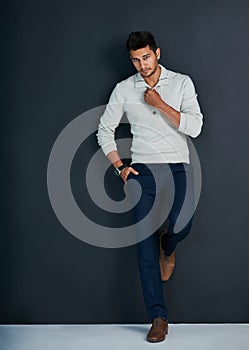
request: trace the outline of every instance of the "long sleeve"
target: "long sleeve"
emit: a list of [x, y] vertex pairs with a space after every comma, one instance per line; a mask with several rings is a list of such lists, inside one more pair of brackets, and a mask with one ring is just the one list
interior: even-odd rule
[[194, 85], [191, 79], [187, 76], [184, 82], [184, 86], [183, 87], [184, 91], [180, 111], [180, 124], [178, 130], [179, 131], [194, 138], [200, 134], [202, 128], [203, 122], [203, 117], [197, 100], [197, 96]]
[[101, 147], [105, 155], [112, 151], [117, 150], [115, 139], [115, 130], [119, 123], [124, 113], [122, 97], [118, 94], [119, 84], [117, 84], [112, 93], [109, 100], [104, 113], [101, 117], [98, 129], [97, 137], [98, 143]]

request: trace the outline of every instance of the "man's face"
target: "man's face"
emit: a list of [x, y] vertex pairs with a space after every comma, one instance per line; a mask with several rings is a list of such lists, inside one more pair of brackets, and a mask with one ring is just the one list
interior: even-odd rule
[[136, 69], [144, 78], [148, 78], [149, 77], [155, 73], [158, 67], [158, 61], [160, 57], [160, 50], [158, 47], [155, 54], [154, 51], [150, 49], [149, 44], [145, 47], [137, 50], [130, 50], [130, 56], [133, 64]]

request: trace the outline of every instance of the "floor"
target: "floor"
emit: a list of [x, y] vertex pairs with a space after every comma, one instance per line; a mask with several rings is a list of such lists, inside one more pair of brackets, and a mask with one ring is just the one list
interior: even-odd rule
[[169, 324], [169, 334], [164, 342], [153, 344], [146, 342], [146, 335], [150, 327], [150, 324], [138, 325], [118, 325], [14, 325], [0, 325], [0, 350], [7, 350], [93, 350], [97, 349], [106, 350], [118, 349], [116, 350], [149, 349], [156, 348], [156, 349], [185, 350], [249, 350], [249, 324]]

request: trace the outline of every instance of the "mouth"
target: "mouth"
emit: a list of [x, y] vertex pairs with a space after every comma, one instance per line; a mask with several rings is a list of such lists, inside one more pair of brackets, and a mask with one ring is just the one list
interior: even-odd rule
[[140, 72], [145, 74], [149, 72], [150, 69], [142, 69]]

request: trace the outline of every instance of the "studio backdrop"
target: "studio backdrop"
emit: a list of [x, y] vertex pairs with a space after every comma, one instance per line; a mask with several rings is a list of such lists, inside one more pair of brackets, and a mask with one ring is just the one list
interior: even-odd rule
[[[130, 221], [129, 214], [114, 212], [108, 213], [94, 202], [88, 185], [102, 181], [107, 198], [118, 203], [126, 197], [122, 184], [108, 164], [105, 174], [96, 171], [89, 179], [88, 170], [99, 149], [96, 138], [97, 124], [95, 111], [105, 106], [116, 83], [135, 73], [124, 44], [130, 31], [147, 30], [153, 33], [161, 50], [160, 63], [170, 70], [189, 75], [194, 82], [204, 119], [203, 132], [197, 139], [191, 140], [197, 152], [202, 174], [202, 188], [191, 233], [178, 247], [176, 253], [176, 269], [171, 280], [163, 285], [171, 322], [213, 322], [249, 322], [248, 244], [249, 150], [249, 105], [248, 90], [249, 86], [248, 1], [238, 0], [233, 2], [208, 0], [196, 1], [116, 1], [48, 1], [28, 0], [23, 2], [10, 0], [2, 11], [2, 65], [3, 70], [2, 111], [2, 183], [0, 322], [5, 324], [48, 323], [139, 323], [148, 321], [143, 301], [137, 263], [135, 244], [115, 247], [92, 244], [91, 239], [97, 235], [97, 225], [103, 229], [103, 236], [109, 230]], [[72, 128], [74, 137], [69, 138], [58, 161], [61, 167], [52, 168], [53, 177], [52, 188], [71, 188], [67, 198], [58, 196], [57, 204], [73, 225], [77, 215], [67, 209], [69, 198], [73, 199], [79, 210], [94, 226], [82, 225], [82, 237], [77, 237], [60, 221], [53, 207], [48, 187], [49, 162], [55, 142], [69, 124]], [[130, 139], [129, 125], [125, 124], [117, 128], [118, 139]], [[73, 124], [82, 115], [81, 122]]]

